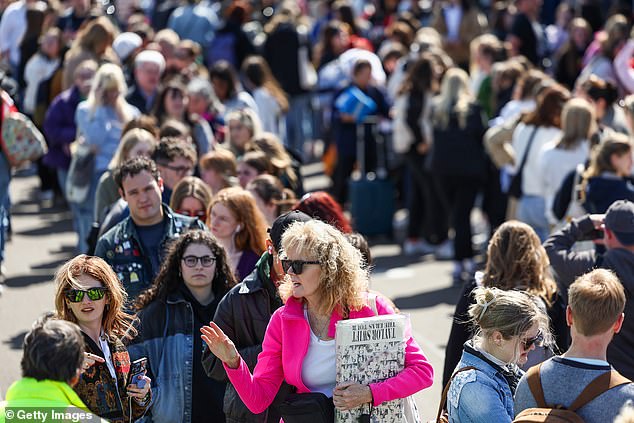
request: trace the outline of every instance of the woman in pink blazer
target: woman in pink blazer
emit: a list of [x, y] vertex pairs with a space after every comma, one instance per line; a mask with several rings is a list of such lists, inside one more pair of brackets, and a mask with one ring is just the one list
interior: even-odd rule
[[[431, 385], [433, 380], [433, 369], [416, 342], [411, 336], [406, 341], [405, 368], [397, 375], [384, 381], [367, 385], [346, 382], [335, 387], [335, 325], [339, 320], [374, 316], [375, 312], [368, 304], [368, 275], [362, 266], [360, 254], [336, 228], [319, 221], [293, 223], [284, 233], [282, 240], [282, 265], [287, 275], [278, 289], [286, 304], [274, 313], [268, 326], [256, 367], [252, 374], [231, 341], [213, 322], [201, 329], [203, 339], [215, 355], [222, 360], [229, 378], [243, 401], [253, 413], [261, 413], [271, 404], [283, 380], [296, 388], [298, 393], [320, 392], [333, 399], [335, 407], [342, 410], [352, 409], [368, 402], [376, 406], [384, 402], [409, 396]], [[394, 310], [379, 295], [376, 302], [377, 314], [393, 314]]]

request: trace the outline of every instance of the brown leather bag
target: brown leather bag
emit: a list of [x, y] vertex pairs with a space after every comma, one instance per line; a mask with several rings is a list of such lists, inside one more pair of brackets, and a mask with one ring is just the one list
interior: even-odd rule
[[447, 412], [445, 408], [446, 404], [448, 391], [452, 382], [457, 374], [464, 371], [473, 370], [478, 370], [473, 366], [466, 366], [454, 372], [444, 388], [441, 399], [436, 419], [427, 423], [449, 423], [449, 420]]
[[616, 371], [607, 372], [597, 377], [585, 387], [581, 393], [569, 407], [565, 408], [559, 405], [547, 405], [545, 399], [543, 388], [541, 383], [540, 374], [541, 364], [530, 368], [527, 373], [527, 381], [531, 392], [537, 404], [537, 407], [523, 410], [513, 421], [515, 423], [584, 423], [584, 420], [575, 412], [591, 401], [605, 392], [617, 386], [632, 382], [630, 380], [621, 375]]

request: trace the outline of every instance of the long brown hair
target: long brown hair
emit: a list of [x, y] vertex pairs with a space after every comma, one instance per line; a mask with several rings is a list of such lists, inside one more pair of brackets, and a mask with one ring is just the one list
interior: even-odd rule
[[136, 310], [140, 310], [155, 300], [165, 300], [169, 294], [175, 291], [184, 283], [181, 272], [181, 261], [188, 246], [194, 244], [201, 244], [207, 246], [212, 252], [216, 259], [215, 275], [212, 281], [212, 290], [216, 297], [223, 297], [236, 283], [235, 278], [229, 267], [225, 251], [215, 238], [208, 232], [200, 230], [192, 230], [177, 238], [170, 246], [168, 254], [152, 286], [140, 295], [134, 305]]
[[545, 89], [537, 98], [537, 105], [535, 110], [522, 119], [524, 123], [538, 127], [542, 126], [561, 127], [560, 119], [562, 110], [565, 102], [570, 98], [570, 94], [566, 88], [558, 84], [556, 84]]
[[550, 273], [549, 268], [550, 264], [547, 254], [534, 230], [528, 225], [518, 221], [512, 220], [504, 223], [495, 231], [488, 245], [488, 257], [483, 278], [483, 286], [488, 287], [495, 287], [505, 290], [521, 289], [544, 300], [547, 305], [551, 305], [557, 292], [557, 286]]
[[245, 60], [242, 66], [242, 72], [255, 87], [263, 87], [272, 95], [278, 104], [282, 113], [286, 113], [289, 108], [289, 102], [288, 97], [273, 74], [269, 66], [262, 56], [248, 56]]
[[605, 172], [615, 172], [611, 159], [613, 155], [622, 156], [625, 154], [630, 154], [632, 149], [632, 144], [628, 136], [617, 133], [613, 133], [600, 144], [595, 146], [591, 154], [590, 164], [583, 174], [582, 186], [580, 192], [582, 201], [585, 201], [586, 189], [591, 178], [599, 176]]
[[211, 215], [211, 211], [214, 205], [219, 203], [228, 208], [242, 228], [235, 236], [235, 245], [238, 250], [244, 250], [249, 249], [259, 256], [266, 250], [266, 234], [267, 226], [265, 218], [257, 207], [255, 200], [249, 192], [239, 187], [230, 187], [219, 191], [214, 197], [207, 210], [208, 222]]
[[108, 305], [104, 309], [104, 314], [102, 320], [102, 328], [106, 336], [132, 339], [138, 334], [132, 324], [136, 318], [124, 311], [124, 306], [127, 300], [127, 294], [113, 270], [104, 260], [99, 257], [88, 256], [82, 254], [66, 262], [55, 274], [55, 281], [56, 289], [55, 298], [56, 316], [61, 319], [77, 323], [76, 317], [66, 302], [66, 291], [80, 286], [77, 279], [83, 275], [89, 276], [102, 283], [107, 290], [106, 296], [109, 301]]

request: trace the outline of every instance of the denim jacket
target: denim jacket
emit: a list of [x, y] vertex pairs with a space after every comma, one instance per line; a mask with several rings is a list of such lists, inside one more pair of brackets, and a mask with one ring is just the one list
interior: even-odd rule
[[156, 300], [151, 303], [139, 313], [139, 334], [128, 348], [132, 361], [142, 357], [148, 357], [148, 375], [152, 380], [153, 403], [150, 415], [143, 421], [159, 423], [191, 423], [194, 343], [193, 336], [194, 319], [192, 305], [177, 291], [168, 296], [166, 301]]
[[447, 397], [447, 407], [450, 423], [510, 423], [514, 417], [514, 404], [512, 391], [506, 379], [500, 370], [476, 354], [469, 341], [465, 345], [465, 349], [456, 370], [469, 366], [474, 366], [478, 370], [469, 370], [457, 374], [451, 384]]
[[[128, 217], [105, 233], [99, 240], [94, 254], [104, 259], [113, 269], [117, 275], [128, 295], [128, 300], [131, 304], [141, 292], [150, 287], [155, 276], [149, 257], [144, 251], [133, 220], [129, 215]], [[169, 243], [190, 229], [197, 229], [206, 230], [205, 225], [197, 219], [174, 213], [167, 205], [163, 204], [163, 210], [166, 221], [165, 232], [159, 250], [159, 262], [163, 262], [167, 247]]]

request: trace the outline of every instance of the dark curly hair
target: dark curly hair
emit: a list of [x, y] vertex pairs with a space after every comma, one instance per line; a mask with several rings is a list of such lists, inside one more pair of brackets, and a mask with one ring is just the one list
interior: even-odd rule
[[177, 238], [170, 246], [168, 254], [153, 284], [149, 289], [139, 296], [134, 306], [135, 310], [141, 310], [154, 300], [164, 301], [169, 294], [177, 290], [180, 285], [184, 283], [181, 273], [181, 261], [188, 246], [192, 244], [202, 244], [208, 247], [216, 258], [216, 271], [212, 283], [212, 289], [216, 297], [223, 297], [237, 282], [228, 264], [225, 251], [211, 233], [200, 230], [192, 230]]

